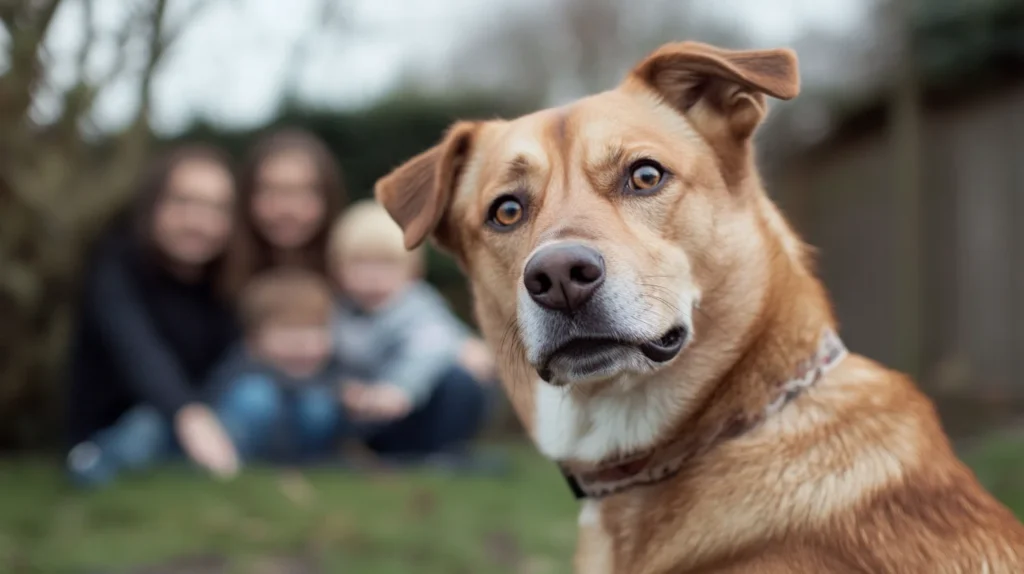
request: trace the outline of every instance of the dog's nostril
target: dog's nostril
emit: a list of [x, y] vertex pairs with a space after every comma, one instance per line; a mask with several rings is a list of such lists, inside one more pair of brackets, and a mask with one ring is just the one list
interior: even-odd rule
[[551, 278], [546, 273], [538, 272], [527, 277], [525, 284], [528, 292], [533, 295], [540, 295], [545, 293], [550, 290], [553, 285]]
[[658, 342], [658, 344], [668, 347], [677, 344], [684, 336], [686, 332], [685, 327], [677, 327], [667, 332]]
[[597, 265], [589, 264], [583, 264], [581, 265], [573, 266], [570, 270], [570, 280], [577, 283], [587, 284], [596, 281], [602, 277], [602, 270]]

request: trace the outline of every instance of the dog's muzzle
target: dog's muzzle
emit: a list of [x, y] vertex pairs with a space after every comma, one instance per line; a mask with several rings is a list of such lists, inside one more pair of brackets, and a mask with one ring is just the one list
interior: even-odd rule
[[525, 329], [532, 338], [531, 363], [545, 381], [558, 385], [580, 380], [613, 376], [625, 370], [643, 371], [676, 358], [691, 335], [686, 325], [678, 324], [659, 334], [650, 333], [650, 323], [642, 318], [646, 309], [635, 290], [606, 279], [607, 272], [602, 254], [594, 248], [575, 242], [560, 242], [540, 249], [528, 260], [523, 272], [523, 285], [530, 301], [520, 303], [533, 308], [520, 315], [533, 329]]

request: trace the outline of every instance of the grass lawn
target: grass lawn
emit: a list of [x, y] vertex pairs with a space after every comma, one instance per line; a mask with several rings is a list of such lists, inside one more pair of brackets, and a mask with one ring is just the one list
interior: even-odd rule
[[[575, 535], [576, 504], [554, 466], [525, 446], [512, 448], [515, 472], [505, 479], [473, 479], [424, 474], [396, 476], [351, 475], [324, 470], [307, 473], [308, 482], [286, 480], [279, 471], [255, 469], [231, 484], [216, 484], [183, 468], [125, 480], [115, 488], [86, 494], [68, 490], [53, 463], [27, 460], [0, 462], [0, 571], [4, 574], [56, 573], [81, 574], [310, 574], [348, 572], [363, 574], [407, 573], [432, 574], [484, 573], [539, 574], [568, 572]], [[1024, 517], [1024, 437], [1007, 435], [982, 442], [965, 455], [986, 485]]]
[[970, 446], [962, 455], [963, 460], [971, 466], [984, 486], [1012, 509], [1020, 519], [1024, 522], [1024, 429], [1017, 428], [1006, 432], [995, 434]]
[[184, 468], [124, 480], [115, 488], [86, 493], [70, 491], [51, 462], [0, 462], [0, 570], [3, 574], [56, 573], [205, 574], [209, 573], [288, 574], [349, 572], [362, 574], [567, 573], [575, 538], [577, 504], [555, 467], [525, 447], [515, 447], [510, 453], [514, 458], [514, 472], [503, 479], [445, 477], [438, 474], [391, 475], [361, 475], [325, 470], [307, 472], [305, 482], [288, 481], [280, 471], [253, 468], [231, 484], [217, 484]]

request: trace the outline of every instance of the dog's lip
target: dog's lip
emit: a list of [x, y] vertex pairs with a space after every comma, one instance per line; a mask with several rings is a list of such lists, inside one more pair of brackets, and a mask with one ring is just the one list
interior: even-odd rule
[[666, 362], [676, 357], [685, 345], [688, 337], [688, 330], [683, 326], [679, 325], [665, 332], [659, 339], [642, 343], [639, 347], [640, 351], [650, 360], [661, 363]]
[[551, 382], [552, 376], [550, 365], [558, 358], [582, 359], [595, 356], [600, 353], [627, 348], [634, 348], [636, 344], [625, 340], [609, 337], [581, 337], [568, 340], [547, 354], [537, 369], [539, 375], [545, 382]]
[[550, 365], [557, 358], [583, 358], [592, 357], [600, 353], [620, 349], [629, 349], [636, 350], [652, 361], [662, 363], [669, 361], [679, 354], [686, 342], [688, 331], [683, 325], [676, 325], [656, 339], [639, 341], [607, 336], [577, 337], [564, 342], [544, 357], [537, 370], [543, 380], [550, 382], [552, 376]]

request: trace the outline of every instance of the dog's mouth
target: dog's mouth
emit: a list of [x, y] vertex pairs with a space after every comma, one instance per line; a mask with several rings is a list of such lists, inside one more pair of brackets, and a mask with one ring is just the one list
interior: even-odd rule
[[656, 339], [640, 342], [604, 337], [585, 337], [569, 340], [552, 351], [539, 364], [538, 373], [544, 381], [552, 383], [556, 373], [569, 373], [575, 378], [585, 378], [599, 375], [613, 370], [617, 364], [638, 352], [651, 361], [658, 363], [665, 363], [676, 357], [684, 347], [688, 337], [688, 330], [683, 326], [675, 326]]

